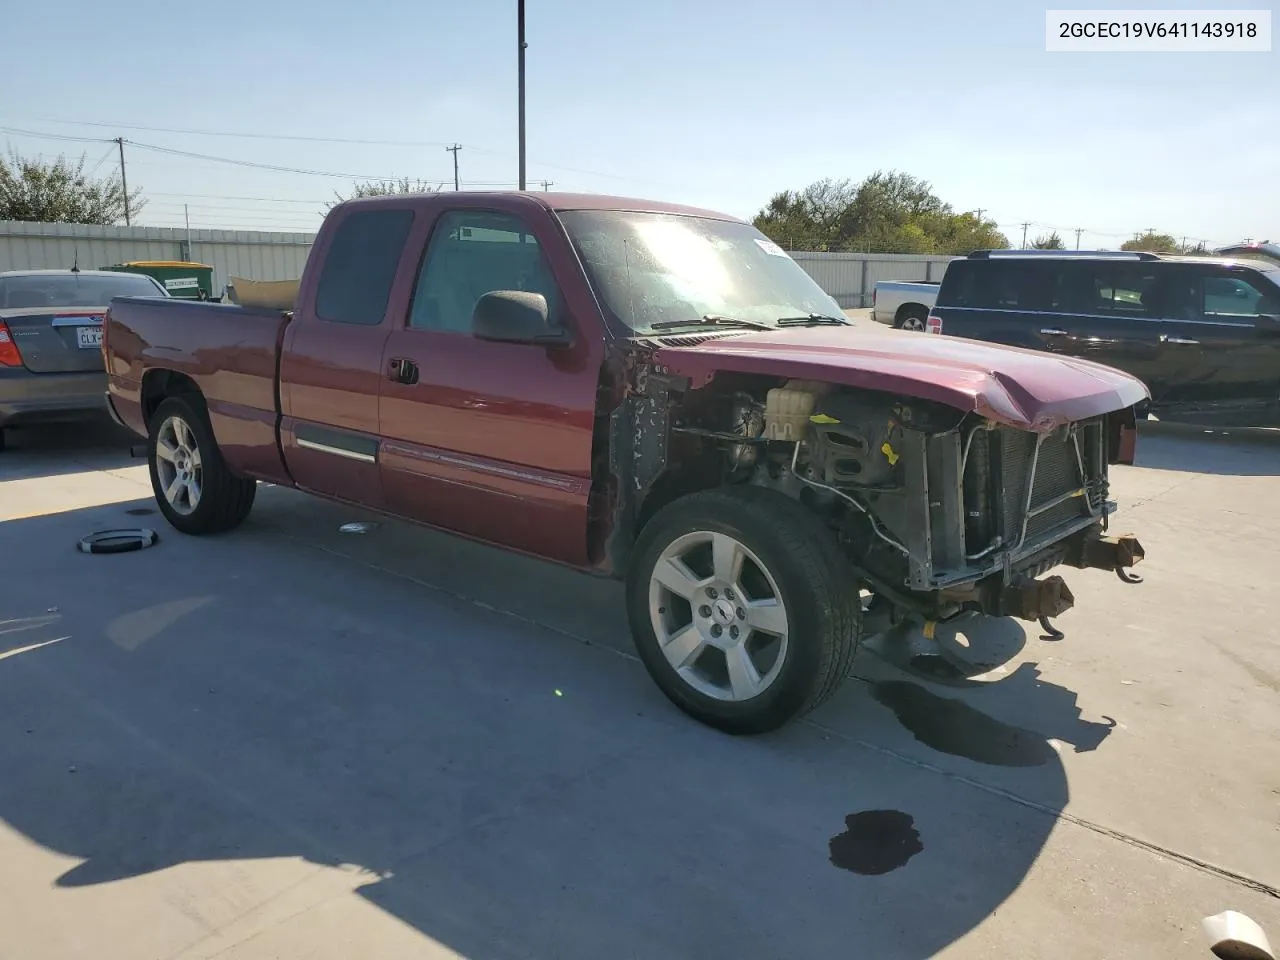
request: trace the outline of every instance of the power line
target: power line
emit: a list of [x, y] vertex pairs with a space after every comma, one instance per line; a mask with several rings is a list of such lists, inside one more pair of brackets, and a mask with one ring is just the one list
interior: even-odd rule
[[[297, 217], [309, 215], [305, 210], [293, 209], [288, 208], [281, 210], [243, 205], [188, 203], [179, 202], [174, 200], [162, 200], [148, 204], [150, 208], [180, 208], [187, 206], [193, 210], [222, 211], [236, 211], [258, 213], [264, 215], [286, 217]], [[329, 201], [317, 201], [313, 206], [318, 206]]]
[[[165, 154], [247, 167], [301, 175], [318, 176], [352, 180], [395, 180], [400, 178], [394, 175], [369, 175], [317, 170], [224, 157], [187, 151], [129, 140], [129, 143], [137, 147]], [[447, 181], [429, 181], [435, 183], [443, 183]]]
[[220, 195], [196, 193], [171, 193], [148, 191], [148, 197], [198, 198], [206, 199], [255, 201], [279, 203], [297, 203], [316, 204], [329, 202], [333, 198], [315, 199], [295, 199], [229, 195]]
[[304, 135], [274, 134], [149, 126], [133, 124], [98, 121], [69, 120], [49, 118], [35, 118], [36, 122], [96, 127], [200, 136], [303, 142], [316, 142], [417, 148], [431, 146], [448, 147], [449, 143], [445, 141], [388, 140], [367, 138], [350, 138]]
[[[404, 147], [409, 148], [432, 147], [447, 147], [452, 145], [444, 141], [389, 140], [369, 138], [352, 138], [281, 134], [269, 134], [201, 129], [147, 126], [133, 124], [48, 118], [35, 118], [36, 122], [96, 127], [189, 135], [248, 139]], [[682, 189], [681, 185], [651, 179], [604, 172], [556, 163], [535, 161], [534, 166], [571, 172], [594, 177]], [[471, 152], [511, 159], [510, 153], [470, 144], [460, 144]], [[75, 137], [64, 135], [46, 135], [24, 130], [27, 135], [92, 142], [98, 142], [95, 138]], [[383, 177], [358, 179], [396, 179]]]
[[88, 173], [89, 176], [93, 176], [106, 160], [110, 158], [115, 151], [113, 147], [108, 149], [90, 169]]
[[[112, 143], [128, 143], [138, 148], [181, 157], [294, 174], [329, 177], [341, 179], [378, 181], [400, 179], [395, 175], [370, 175], [308, 169], [200, 153], [120, 138], [91, 138], [57, 134], [50, 134], [19, 128], [0, 126], [0, 131], [13, 134], [62, 141]], [[443, 186], [448, 180], [428, 180], [422, 182]]]
[[18, 128], [0, 126], [0, 132], [28, 136], [39, 139], [46, 139], [64, 141], [101, 143], [114, 143], [114, 138], [94, 138], [55, 134], [50, 134]]

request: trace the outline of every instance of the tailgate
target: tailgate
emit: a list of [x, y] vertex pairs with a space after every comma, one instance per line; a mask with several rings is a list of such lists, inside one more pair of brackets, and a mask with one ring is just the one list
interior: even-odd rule
[[36, 373], [90, 372], [104, 370], [101, 346], [103, 308], [0, 310], [0, 319], [7, 327], [27, 370]]

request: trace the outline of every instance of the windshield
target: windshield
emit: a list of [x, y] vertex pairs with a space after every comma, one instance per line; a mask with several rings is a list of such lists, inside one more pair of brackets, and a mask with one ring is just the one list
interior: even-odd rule
[[81, 307], [106, 307], [114, 297], [162, 297], [168, 295], [147, 276], [124, 274], [112, 275], [69, 273], [34, 274], [0, 277], [0, 308]]
[[560, 214], [595, 289], [609, 311], [635, 332], [645, 333], [686, 323], [699, 326], [705, 317], [731, 318], [758, 325], [776, 326], [779, 319], [818, 315], [843, 318], [841, 307], [784, 251], [749, 224], [681, 215], [616, 211], [565, 211]]

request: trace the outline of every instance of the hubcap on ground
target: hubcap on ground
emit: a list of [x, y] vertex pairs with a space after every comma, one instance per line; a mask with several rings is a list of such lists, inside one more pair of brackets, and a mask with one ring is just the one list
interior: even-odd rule
[[649, 603], [651, 623], [663, 654], [682, 679], [699, 692], [721, 701], [744, 701], [763, 694], [778, 677], [787, 651], [789, 624], [787, 612], [775, 580], [756, 555], [734, 537], [719, 532], [699, 531], [677, 538], [660, 554], [650, 578]]
[[203, 479], [201, 454], [191, 427], [180, 416], [170, 416], [162, 423], [157, 436], [156, 449], [156, 467], [161, 489], [166, 500], [177, 513], [187, 515], [195, 510], [200, 501]]

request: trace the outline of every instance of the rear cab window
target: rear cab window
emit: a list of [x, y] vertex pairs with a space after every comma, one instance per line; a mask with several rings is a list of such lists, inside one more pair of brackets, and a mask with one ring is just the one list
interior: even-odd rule
[[326, 254], [317, 287], [315, 311], [320, 319], [333, 322], [371, 326], [380, 325], [386, 312], [391, 289], [413, 220], [413, 210], [406, 208], [357, 210], [345, 216], [337, 226]]

